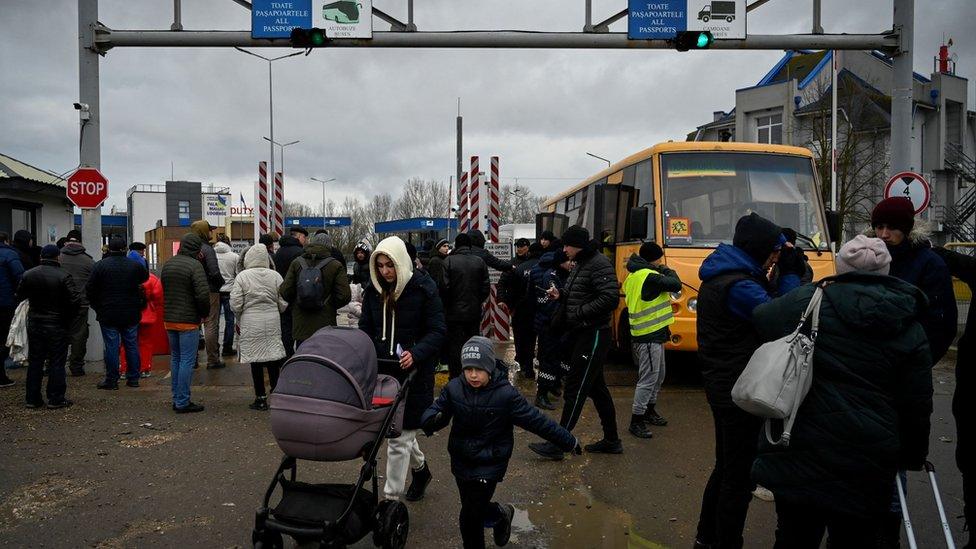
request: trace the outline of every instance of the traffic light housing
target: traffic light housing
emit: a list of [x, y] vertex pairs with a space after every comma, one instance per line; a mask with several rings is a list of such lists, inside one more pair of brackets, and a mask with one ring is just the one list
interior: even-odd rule
[[319, 28], [312, 28], [308, 29], [300, 28], [294, 28], [291, 33], [290, 37], [290, 41], [293, 47], [300, 48], [312, 48], [325, 46], [328, 41], [324, 30]]
[[676, 34], [674, 41], [674, 46], [677, 51], [688, 51], [694, 49], [706, 49], [710, 47], [714, 41], [713, 34], [709, 31], [683, 31]]

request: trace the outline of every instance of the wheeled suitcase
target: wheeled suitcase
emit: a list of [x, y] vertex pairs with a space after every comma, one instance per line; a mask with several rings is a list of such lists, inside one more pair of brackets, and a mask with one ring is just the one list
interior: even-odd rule
[[[939, 513], [942, 527], [945, 537], [947, 549], [955, 549], [955, 545], [950, 527], [948, 523], [944, 507], [939, 490], [935, 473], [935, 468], [931, 462], [926, 461], [924, 467], [929, 476], [935, 499]], [[900, 475], [896, 474], [896, 482], [899, 498], [906, 534], [910, 549], [917, 549], [917, 544], [908, 511], [904, 487]]]

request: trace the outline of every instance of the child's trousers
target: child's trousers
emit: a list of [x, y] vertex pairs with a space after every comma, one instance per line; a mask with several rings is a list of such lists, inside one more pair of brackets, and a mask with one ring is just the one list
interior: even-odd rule
[[416, 437], [420, 430], [403, 430], [399, 437], [388, 439], [388, 445], [386, 475], [386, 482], [384, 486], [384, 494], [387, 499], [401, 499], [406, 490], [406, 482], [409, 471], [421, 469], [425, 462], [425, 457], [419, 446]]
[[464, 549], [485, 549], [484, 529], [502, 519], [503, 514], [500, 506], [491, 500], [497, 485], [496, 481], [481, 479], [468, 480], [456, 479], [460, 497], [461, 505], [459, 516], [460, 529]]

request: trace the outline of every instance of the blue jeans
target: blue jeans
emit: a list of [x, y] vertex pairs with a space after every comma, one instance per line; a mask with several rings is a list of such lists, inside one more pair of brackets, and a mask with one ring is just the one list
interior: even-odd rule
[[193, 371], [197, 358], [199, 339], [199, 329], [192, 330], [182, 331], [167, 330], [171, 353], [171, 376], [173, 404], [176, 408], [184, 408], [190, 403], [190, 388]]
[[220, 305], [223, 312], [225, 325], [223, 340], [223, 349], [228, 350], [232, 348], [233, 344], [235, 329], [235, 316], [230, 307], [229, 298], [229, 293], [222, 293], [220, 295]]
[[120, 344], [124, 345], [127, 364], [127, 380], [137, 382], [140, 378], [140, 367], [141, 363], [138, 344], [138, 325], [122, 328], [100, 325], [104, 346], [105, 380], [111, 383], [117, 383], [120, 376], [119, 372], [120, 366], [119, 362]]

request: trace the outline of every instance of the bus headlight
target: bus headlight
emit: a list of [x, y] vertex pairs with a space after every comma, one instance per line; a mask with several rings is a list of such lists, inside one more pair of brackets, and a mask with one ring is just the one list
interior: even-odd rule
[[679, 301], [682, 295], [682, 293], [680, 290], [677, 292], [670, 292], [670, 296], [673, 301]]
[[696, 297], [688, 300], [687, 307], [689, 311], [693, 313], [697, 311], [697, 301]]

